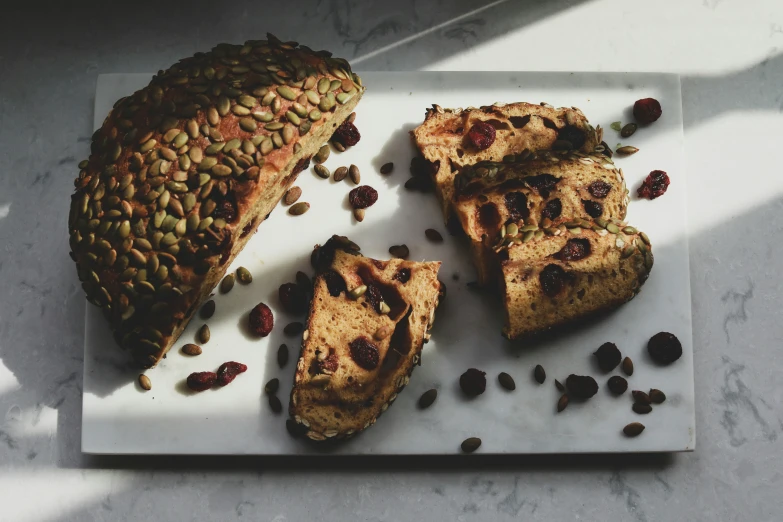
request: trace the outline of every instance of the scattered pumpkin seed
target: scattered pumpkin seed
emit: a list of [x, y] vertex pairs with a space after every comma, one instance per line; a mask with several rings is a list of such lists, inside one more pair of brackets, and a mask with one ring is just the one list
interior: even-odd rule
[[298, 186], [294, 186], [289, 188], [285, 195], [283, 199], [284, 204], [291, 205], [297, 201], [300, 197], [302, 193], [302, 189]]
[[358, 185], [361, 181], [361, 177], [359, 169], [355, 164], [351, 164], [348, 170], [348, 172], [349, 176], [353, 183], [357, 184]]
[[395, 245], [391, 246], [388, 250], [390, 254], [394, 257], [402, 259], [407, 259], [409, 255], [409, 248], [404, 244], [400, 245]]
[[[622, 137], [626, 138], [632, 136], [636, 131], [638, 127], [636, 123], [629, 123], [621, 128], [620, 133]], [[616, 151], [619, 152], [619, 149]]]
[[461, 448], [464, 453], [472, 453], [480, 447], [482, 442], [480, 438], [476, 437], [471, 437], [464, 440], [461, 445]]
[[559, 380], [555, 379], [554, 383], [558, 391], [563, 392], [565, 391], [565, 387]]
[[343, 152], [347, 149], [346, 148], [341, 142], [337, 141], [333, 141], [332, 143], [336, 151], [337, 150], [339, 152]]
[[650, 389], [649, 395], [651, 402], [655, 404], [659, 404], [663, 403], [666, 399], [666, 395], [661, 390], [657, 389]]
[[268, 402], [270, 407], [274, 413], [278, 413], [282, 412], [282, 404], [280, 400], [276, 395], [270, 394], [268, 397]]
[[348, 174], [348, 168], [344, 166], [341, 166], [335, 170], [333, 174], [333, 178], [335, 182], [339, 182], [343, 180]]
[[610, 124], [610, 128], [616, 131], [620, 132], [622, 128], [622, 123], [619, 121], [615, 121]]
[[384, 175], [387, 175], [392, 173], [394, 166], [393, 162], [389, 162], [384, 164], [383, 164], [380, 169], [380, 173]]
[[562, 412], [568, 406], [569, 400], [568, 396], [567, 394], [563, 394], [558, 401], [557, 406], [557, 412]]
[[329, 178], [331, 174], [328, 168], [321, 164], [317, 164], [313, 167], [315, 172], [320, 178], [327, 179]]
[[147, 391], [151, 390], [151, 380], [144, 374], [140, 374], [138, 378], [138, 381], [140, 386], [143, 390]]
[[202, 354], [202, 348], [195, 344], [189, 343], [182, 346], [182, 352], [187, 355], [192, 356], [197, 356]]
[[425, 235], [428, 240], [435, 243], [439, 243], [443, 241], [443, 237], [442, 237], [441, 233], [434, 229], [430, 228], [425, 230]]
[[617, 153], [625, 155], [630, 155], [634, 154], [640, 150], [636, 147], [627, 145], [625, 146], [619, 147], [616, 151]]
[[418, 401], [418, 407], [421, 409], [425, 409], [431, 406], [435, 402], [438, 393], [436, 389], [433, 388], [423, 393], [420, 397]]
[[317, 164], [321, 164], [325, 162], [328, 158], [330, 154], [330, 148], [328, 144], [320, 147], [318, 151], [313, 157], [314, 162]]
[[274, 394], [278, 391], [279, 387], [279, 379], [277, 378], [272, 378], [272, 379], [268, 381], [265, 385], [264, 389], [265, 393], [270, 394]]
[[356, 221], [361, 222], [364, 220], [365, 214], [365, 209], [354, 209], [353, 212], [354, 217]]
[[623, 359], [621, 367], [624, 373], [628, 376], [634, 375], [633, 374], [634, 370], [634, 366], [632, 361], [629, 356], [628, 358], [627, 356]]
[[234, 286], [235, 278], [234, 274], [228, 274], [222, 279], [220, 286], [220, 290], [222, 294], [226, 294], [232, 290]]
[[197, 331], [197, 339], [200, 344], [205, 344], [209, 342], [211, 336], [209, 326], [205, 324]]
[[281, 344], [278, 350], [277, 355], [277, 360], [278, 364], [281, 369], [285, 367], [289, 359], [289, 355], [288, 348], [286, 344]]
[[516, 387], [514, 379], [509, 374], [505, 372], [501, 372], [498, 376], [498, 380], [501, 386], [506, 389], [511, 391], [515, 390]]
[[631, 437], [636, 437], [644, 431], [645, 427], [642, 423], [634, 422], [627, 425], [623, 428], [623, 432], [626, 436]]
[[539, 363], [534, 369], [534, 377], [536, 381], [540, 384], [544, 384], [546, 377], [546, 373], [543, 367]]
[[245, 285], [249, 284], [253, 281], [252, 275], [248, 269], [244, 267], [240, 266], [236, 271], [236, 277], [239, 283]]
[[307, 212], [310, 208], [310, 204], [306, 202], [300, 202], [296, 203], [289, 208], [289, 214], [294, 216], [298, 216], [303, 214]]
[[652, 407], [650, 404], [646, 404], [637, 402], [633, 404], [632, 409], [635, 413], [640, 414], [648, 414], [652, 411]]

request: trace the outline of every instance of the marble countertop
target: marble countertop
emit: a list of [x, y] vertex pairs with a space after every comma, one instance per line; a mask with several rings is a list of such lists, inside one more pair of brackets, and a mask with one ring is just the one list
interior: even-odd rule
[[[101, 1], [90, 7], [23, 5], [4, 8], [0, 55], [0, 282], [0, 519], [17, 521], [150, 520], [334, 520], [403, 521], [426, 517], [432, 520], [667, 520], [778, 521], [783, 513], [783, 358], [780, 354], [782, 287], [783, 176], [775, 156], [783, 130], [783, 4], [777, 0], [664, 0], [652, 3], [620, 0], [395, 1], [294, 0], [279, 4], [268, 2], [192, 2], [175, 5], [141, 1], [116, 9]], [[358, 70], [517, 70], [657, 71], [681, 73], [686, 146], [691, 268], [697, 410], [697, 450], [690, 454], [515, 458], [302, 459], [90, 457], [80, 453], [84, 298], [67, 254], [66, 215], [77, 162], [88, 155], [96, 77], [103, 72], [149, 72], [219, 42], [257, 38], [270, 28], [284, 39], [292, 38], [350, 59]]]

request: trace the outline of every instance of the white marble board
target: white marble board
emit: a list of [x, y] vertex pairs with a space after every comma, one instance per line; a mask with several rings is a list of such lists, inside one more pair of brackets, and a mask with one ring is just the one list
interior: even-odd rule
[[[82, 451], [99, 454], [388, 454], [456, 454], [466, 436], [482, 437], [481, 453], [549, 453], [689, 451], [695, 448], [694, 398], [690, 292], [680, 83], [678, 75], [606, 73], [375, 72], [361, 74], [368, 89], [358, 108], [356, 123], [362, 135], [360, 144], [341, 154], [333, 152], [326, 164], [331, 170], [354, 162], [362, 171], [362, 183], [374, 186], [381, 195], [362, 223], [354, 222], [346, 201], [352, 183], [321, 180], [309, 169], [301, 173], [297, 184], [312, 207], [303, 217], [290, 217], [283, 208], [275, 210], [230, 269], [245, 265], [255, 275], [250, 286], [236, 285], [230, 295], [216, 295], [217, 311], [209, 321], [212, 337], [200, 357], [186, 357], [177, 349], [191, 341], [202, 322], [196, 317], [165, 361], [148, 373], [154, 387], [143, 393], [136, 383], [138, 372], [128, 368], [97, 308], [87, 306], [82, 433]], [[649, 171], [662, 168], [673, 180], [666, 195], [652, 202], [632, 198], [627, 221], [647, 232], [654, 244], [655, 266], [640, 295], [607, 318], [544, 342], [514, 344], [501, 337], [502, 311], [496, 303], [466, 287], [475, 278], [466, 246], [446, 234], [434, 195], [411, 193], [403, 188], [413, 150], [409, 134], [433, 102], [445, 107], [479, 105], [520, 100], [581, 107], [592, 123], [605, 127], [605, 140], [613, 147], [619, 142], [636, 145], [641, 152], [616, 162], [622, 167], [632, 194]], [[443, 260], [441, 278], [448, 286], [448, 298], [438, 311], [431, 342], [425, 346], [422, 366], [414, 371], [409, 385], [373, 428], [343, 445], [325, 451], [292, 439], [285, 430], [285, 415], [273, 415], [261, 388], [271, 377], [279, 377], [285, 407], [301, 339], [284, 336], [282, 326], [299, 318], [287, 316], [277, 302], [277, 288], [300, 270], [310, 271], [309, 255], [314, 244], [324, 242], [333, 233], [348, 235], [371, 257], [387, 258], [389, 245], [407, 243], [413, 260]], [[603, 342], [614, 341], [635, 363], [635, 374], [629, 379], [630, 389], [662, 388], [668, 400], [645, 417], [632, 413], [629, 393], [615, 399], [604, 386], [608, 376], [599, 371], [590, 354]], [[99, 76], [95, 104], [95, 127], [99, 126], [115, 100], [147, 84], [150, 74], [116, 74]], [[213, 370], [228, 359], [244, 362], [250, 369], [225, 388], [192, 395], [184, 391], [183, 380], [192, 371]], [[563, 381], [569, 373], [594, 375], [602, 386], [595, 398], [556, 414], [555, 377]], [[637, 98], [655, 96], [663, 106], [663, 118], [626, 140], [607, 127], [612, 121], [630, 121], [630, 107]], [[684, 346], [684, 356], [669, 368], [656, 367], [646, 355], [646, 339], [661, 330], [676, 333]], [[261, 300], [273, 308], [277, 326], [270, 336], [260, 341], [246, 336], [241, 326], [249, 309]], [[469, 366], [487, 371], [488, 391], [474, 400], [463, 399], [456, 381]], [[439, 390], [437, 402], [425, 412], [415, 408], [419, 395], [433, 386]], [[624, 438], [620, 429], [631, 421], [642, 421], [648, 429], [636, 439]], [[509, 393], [498, 385], [496, 375], [503, 370], [516, 378], [517, 390]], [[289, 346], [291, 359], [284, 370], [278, 368], [275, 352], [282, 342]], [[436, 246], [424, 239], [425, 228], [440, 229], [447, 241]], [[547, 381], [539, 386], [531, 376], [536, 363], [547, 370]], [[393, 174], [384, 178], [377, 170], [389, 160], [396, 165]]]

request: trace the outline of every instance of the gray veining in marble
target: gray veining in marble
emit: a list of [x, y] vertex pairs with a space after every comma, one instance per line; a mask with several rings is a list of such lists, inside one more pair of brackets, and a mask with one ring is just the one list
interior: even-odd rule
[[[408, 0], [377, 2], [311, 0], [299, 2], [191, 2], [180, 8], [161, 2], [57, 4], [48, 8], [33, 2], [4, 5], [0, 35], [0, 399], [0, 518], [11, 520], [266, 520], [270, 521], [329, 520], [638, 520], [778, 521], [783, 513], [783, 392], [781, 260], [783, 256], [783, 187], [777, 154], [783, 119], [783, 6], [776, 0], [757, 1], [753, 7], [737, 0], [661, 0], [653, 5], [616, 0], [507, 0], [482, 9], [488, 2]], [[663, 70], [682, 73], [688, 174], [692, 296], [696, 374], [698, 449], [692, 455], [658, 456], [437, 459], [380, 459], [305, 461], [285, 459], [88, 458], [79, 453], [84, 301], [67, 252], [65, 221], [76, 163], [88, 153], [95, 79], [100, 72], [146, 72], [222, 40], [241, 41], [268, 30], [358, 60], [359, 68], [399, 70], [424, 68], [499, 69]]]

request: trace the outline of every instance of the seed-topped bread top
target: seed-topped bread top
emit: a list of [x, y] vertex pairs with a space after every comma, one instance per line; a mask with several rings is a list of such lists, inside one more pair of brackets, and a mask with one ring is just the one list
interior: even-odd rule
[[290, 414], [312, 441], [347, 437], [372, 425], [407, 383], [414, 365], [418, 363], [423, 343], [429, 338], [428, 330], [433, 324], [435, 310], [441, 297], [441, 284], [437, 278], [440, 262], [419, 263], [397, 259], [380, 261], [363, 257], [342, 238], [333, 238], [314, 253], [314, 263], [320, 272], [315, 281], [313, 298], [291, 397]]
[[90, 159], [81, 163], [69, 219], [70, 246], [87, 299], [102, 308], [119, 343], [143, 366], [153, 366], [171, 345], [237, 253], [318, 149], [350, 113], [365, 89], [346, 61], [269, 35], [267, 40], [248, 41], [243, 45], [220, 44], [207, 53], [198, 53], [155, 75], [148, 86], [117, 102], [100, 129], [93, 134]]

